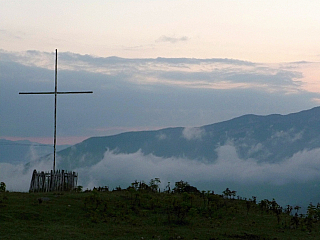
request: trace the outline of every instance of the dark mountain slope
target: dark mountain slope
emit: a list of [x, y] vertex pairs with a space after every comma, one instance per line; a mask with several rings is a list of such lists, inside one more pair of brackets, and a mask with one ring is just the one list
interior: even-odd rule
[[286, 115], [273, 114], [268, 116], [246, 115], [226, 121], [205, 126], [198, 128], [169, 128], [153, 131], [128, 132], [112, 136], [102, 137], [93, 137], [57, 153], [61, 159], [59, 167], [68, 169], [76, 167], [90, 166], [98, 162], [103, 158], [105, 151], [110, 150], [116, 154], [123, 153], [128, 154], [137, 152], [139, 149], [144, 155], [151, 154], [157, 156], [166, 158], [175, 157], [183, 157], [191, 159], [213, 161], [217, 159], [217, 148], [226, 144], [232, 145], [235, 147], [240, 158], [244, 159], [253, 158], [260, 162], [278, 162], [293, 156], [293, 154], [303, 150], [309, 150], [320, 147], [320, 106], [312, 109]]

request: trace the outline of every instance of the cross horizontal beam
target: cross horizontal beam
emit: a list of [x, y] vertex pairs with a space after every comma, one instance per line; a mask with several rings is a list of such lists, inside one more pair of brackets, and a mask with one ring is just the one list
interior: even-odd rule
[[54, 93], [61, 94], [73, 94], [88, 93], [93, 93], [93, 91], [73, 91], [63, 92], [57, 91], [59, 92], [19, 92], [19, 94], [56, 94]]
[[62, 92], [57, 90], [57, 50], [56, 48], [56, 52], [55, 69], [55, 91], [39, 92], [19, 92], [19, 94], [54, 94], [55, 98], [54, 113], [54, 156], [53, 169], [55, 172], [56, 149], [56, 124], [57, 106], [57, 95], [60, 94], [74, 94], [89, 93], [93, 93], [93, 91], [64, 91]]

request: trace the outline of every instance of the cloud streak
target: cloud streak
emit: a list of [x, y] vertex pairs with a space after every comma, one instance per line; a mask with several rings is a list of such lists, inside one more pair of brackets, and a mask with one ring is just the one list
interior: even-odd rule
[[178, 42], [184, 42], [189, 40], [189, 38], [185, 36], [179, 37], [169, 37], [164, 35], [162, 36], [155, 41], [158, 42], [168, 42], [174, 44]]
[[[296, 69], [286, 68], [282, 66], [269, 66], [266, 64], [256, 64], [244, 61], [229, 59], [199, 59], [177, 58], [137, 59], [128, 59], [113, 57], [103, 58], [77, 54], [66, 52], [68, 53], [59, 53], [59, 67], [60, 71], [66, 70], [73, 74], [85, 72], [95, 74], [101, 74], [107, 78], [121, 79], [122, 82], [126, 82], [137, 85], [165, 85], [191, 88], [210, 89], [234, 89], [239, 87], [249, 89], [259, 88], [260, 90], [269, 91], [295, 92], [299, 91], [302, 83], [303, 74]], [[34, 51], [20, 52], [8, 52], [0, 51], [2, 61], [19, 63], [28, 66], [44, 68], [53, 70], [54, 52], [50, 53]]]
[[21, 40], [23, 35], [25, 35], [24, 33], [20, 32], [15, 32], [4, 29], [0, 29], [0, 37], [1, 35], [0, 39], [5, 40], [3, 41]]

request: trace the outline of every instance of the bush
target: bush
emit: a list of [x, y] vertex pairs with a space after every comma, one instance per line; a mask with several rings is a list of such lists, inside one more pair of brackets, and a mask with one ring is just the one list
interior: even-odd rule
[[196, 187], [190, 186], [191, 185], [187, 182], [185, 182], [181, 180], [181, 181], [175, 183], [175, 188], [173, 189], [174, 193], [185, 193], [183, 192], [192, 193], [200, 193], [200, 192]]
[[0, 192], [5, 192], [6, 190], [6, 184], [3, 182], [1, 182], [0, 185]]

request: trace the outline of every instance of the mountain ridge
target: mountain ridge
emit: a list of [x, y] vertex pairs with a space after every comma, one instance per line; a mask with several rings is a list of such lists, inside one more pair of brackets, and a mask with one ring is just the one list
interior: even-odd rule
[[154, 156], [166, 158], [184, 158], [203, 161], [215, 162], [218, 157], [216, 150], [219, 147], [228, 144], [235, 147], [240, 158], [245, 159], [251, 158], [255, 159], [259, 162], [279, 162], [293, 156], [296, 153], [305, 149], [311, 149], [320, 147], [320, 107], [314, 107], [314, 108], [284, 115], [279, 114], [261, 115], [248, 114], [224, 121], [199, 127], [190, 128], [178, 127], [173, 127], [149, 131], [139, 131], [122, 133], [110, 136], [92, 137], [87, 139], [82, 142], [58, 152], [60, 159], [61, 167], [71, 168], [88, 166], [96, 163], [103, 159], [105, 151], [111, 151], [115, 154], [131, 154], [140, 150], [144, 155], [153, 154]]

